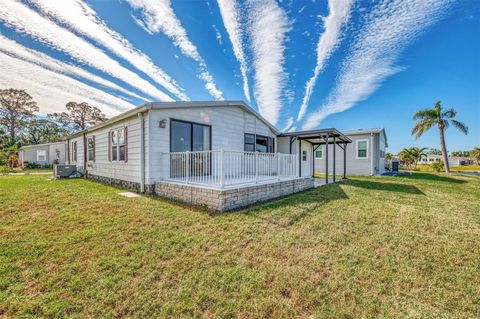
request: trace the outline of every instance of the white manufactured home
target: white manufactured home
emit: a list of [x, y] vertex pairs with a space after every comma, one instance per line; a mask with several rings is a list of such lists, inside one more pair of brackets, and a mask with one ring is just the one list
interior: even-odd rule
[[21, 147], [19, 150], [19, 157], [20, 165], [24, 166], [28, 163], [35, 163], [41, 166], [49, 166], [55, 164], [65, 164], [67, 152], [66, 151], [66, 141], [61, 141], [63, 142], [58, 142], [25, 146]]
[[[76, 165], [87, 178], [132, 189], [137, 191], [152, 193], [197, 205], [203, 205], [216, 210], [224, 211], [304, 190], [314, 186], [313, 176], [315, 169], [314, 148], [323, 145], [338, 145], [339, 150], [346, 150], [352, 140], [337, 130], [327, 129], [283, 134], [260, 115], [242, 101], [224, 101], [220, 102], [179, 102], [149, 103], [126, 112], [103, 123], [71, 136], [67, 141], [67, 163]], [[340, 151], [335, 155], [339, 158], [346, 155]], [[339, 172], [346, 173], [345, 168]]]

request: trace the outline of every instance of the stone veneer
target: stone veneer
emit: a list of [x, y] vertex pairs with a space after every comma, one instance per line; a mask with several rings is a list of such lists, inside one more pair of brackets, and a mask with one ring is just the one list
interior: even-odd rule
[[252, 185], [223, 190], [163, 181], [155, 184], [154, 192], [159, 196], [176, 200], [196, 206], [203, 206], [209, 209], [222, 212], [232, 210], [287, 195], [302, 191], [314, 187], [314, 178], [300, 178], [292, 180], [271, 182], [273, 183]]
[[[109, 185], [116, 186], [133, 191], [138, 192], [140, 192], [140, 183], [133, 182], [107, 177], [89, 174], [88, 175], [87, 173], [86, 178], [105, 184]], [[153, 194], [155, 185], [150, 185], [146, 184], [145, 187], [145, 193]]]

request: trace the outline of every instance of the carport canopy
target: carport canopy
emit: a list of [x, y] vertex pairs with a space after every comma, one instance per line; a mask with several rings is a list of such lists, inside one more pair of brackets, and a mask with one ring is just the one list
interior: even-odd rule
[[[343, 178], [346, 179], [346, 153], [347, 145], [353, 141], [335, 128], [329, 128], [327, 129], [323, 129], [303, 131], [282, 133], [279, 137], [289, 137], [290, 143], [290, 154], [292, 151], [292, 145], [295, 141], [308, 141], [312, 146], [312, 152], [313, 174], [315, 173], [315, 151], [322, 145], [328, 145], [325, 149], [325, 176], [327, 185], [328, 183], [328, 165], [329, 157], [328, 144], [338, 145], [343, 151]], [[333, 180], [335, 183], [336, 177], [336, 147], [333, 147]], [[301, 142], [299, 144], [299, 176], [301, 176]]]

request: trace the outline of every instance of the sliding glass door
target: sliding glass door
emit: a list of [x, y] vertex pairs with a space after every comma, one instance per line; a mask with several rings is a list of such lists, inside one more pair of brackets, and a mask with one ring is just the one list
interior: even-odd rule
[[[211, 126], [207, 125], [171, 119], [170, 140], [170, 148], [171, 152], [187, 152], [185, 151], [195, 152], [211, 150]], [[171, 169], [171, 176], [177, 178], [182, 177], [187, 174], [187, 168], [189, 176], [200, 176], [209, 175], [211, 171], [211, 154], [203, 153], [193, 153], [188, 156], [185, 154], [180, 154], [171, 156], [171, 161], [170, 165]], [[189, 157], [189, 162], [187, 162]]]

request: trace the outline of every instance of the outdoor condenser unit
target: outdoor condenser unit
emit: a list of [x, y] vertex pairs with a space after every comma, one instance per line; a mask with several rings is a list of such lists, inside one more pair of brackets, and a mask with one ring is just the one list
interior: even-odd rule
[[54, 166], [54, 174], [55, 178], [72, 178], [81, 176], [81, 173], [77, 171], [77, 169], [76, 165], [60, 164], [58, 164]]

